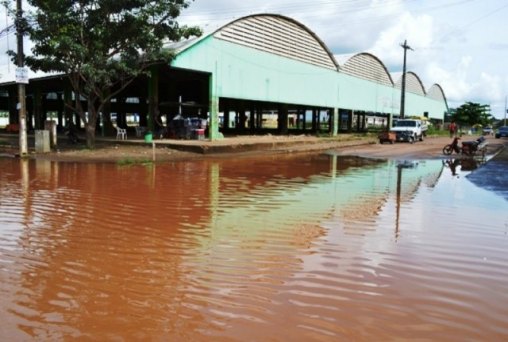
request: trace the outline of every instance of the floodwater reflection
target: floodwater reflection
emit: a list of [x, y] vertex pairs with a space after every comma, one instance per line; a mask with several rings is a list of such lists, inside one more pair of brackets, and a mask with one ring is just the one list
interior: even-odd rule
[[0, 160], [0, 338], [5, 339], [50, 339], [85, 338], [102, 340], [121, 339], [216, 340], [360, 340], [408, 338], [451, 340], [475, 339], [496, 340], [508, 338], [508, 278], [506, 249], [508, 224], [507, 201], [495, 194], [476, 187], [464, 177], [455, 178], [440, 160], [386, 161], [328, 155], [303, 155], [126, 166], [99, 164], [56, 163], [45, 161]]

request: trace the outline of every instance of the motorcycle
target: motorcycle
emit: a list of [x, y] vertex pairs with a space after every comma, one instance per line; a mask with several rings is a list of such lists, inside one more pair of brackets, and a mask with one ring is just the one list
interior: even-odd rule
[[458, 154], [463, 154], [469, 156], [473, 156], [480, 152], [485, 155], [485, 152], [487, 143], [486, 138], [482, 136], [474, 141], [468, 141], [462, 142], [461, 147], [459, 144], [460, 137], [455, 137], [451, 144], [444, 145], [442, 152], [446, 155], [450, 155], [454, 152]]

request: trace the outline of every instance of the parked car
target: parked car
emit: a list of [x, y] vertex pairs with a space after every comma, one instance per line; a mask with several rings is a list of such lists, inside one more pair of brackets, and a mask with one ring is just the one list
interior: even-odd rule
[[493, 131], [492, 127], [486, 126], [488, 127], [484, 127], [483, 130], [483, 135], [492, 135], [494, 131]]
[[506, 137], [508, 137], [508, 126], [503, 126], [499, 128], [495, 134], [495, 138]]
[[390, 132], [396, 134], [396, 141], [407, 141], [411, 143], [415, 142], [417, 140], [423, 141], [424, 137], [426, 134], [428, 128], [426, 123], [420, 120], [412, 119], [401, 119], [394, 121], [393, 127], [390, 130]]

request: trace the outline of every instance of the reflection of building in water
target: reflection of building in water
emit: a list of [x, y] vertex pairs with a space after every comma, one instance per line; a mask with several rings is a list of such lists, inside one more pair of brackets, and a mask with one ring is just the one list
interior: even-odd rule
[[[2, 285], [2, 299], [5, 304], [0, 310], [0, 318], [7, 317], [29, 329], [42, 327], [53, 336], [64, 337], [61, 328], [81, 332], [84, 328], [90, 336], [107, 331], [121, 337], [132, 337], [133, 332], [148, 336], [154, 331], [163, 331], [169, 336], [183, 330], [192, 337], [196, 326], [211, 328], [226, 315], [243, 314], [253, 307], [252, 302], [269, 303], [270, 318], [285, 320], [288, 305], [280, 305], [281, 288], [306, 266], [305, 256], [311, 257], [317, 241], [327, 234], [327, 221], [342, 224], [344, 234], [364, 233], [360, 219], [376, 220], [393, 200], [397, 184], [396, 165], [386, 161], [327, 155], [314, 156], [278, 156], [260, 159], [187, 162], [149, 166], [134, 165], [128, 167], [106, 164], [57, 163], [33, 161], [24, 163], [21, 171], [18, 161], [0, 161], [0, 199], [10, 198], [10, 202], [0, 201], [0, 213], [7, 212], [11, 215], [0, 215], [0, 225], [13, 240], [0, 239], [0, 247], [10, 252], [0, 255], [0, 260], [12, 274]], [[419, 161], [417, 167], [404, 169], [401, 181], [402, 198], [409, 198], [428, 175], [436, 172], [442, 166]], [[49, 311], [61, 324], [49, 326], [45, 316]], [[28, 311], [32, 314], [29, 321], [24, 315]], [[353, 226], [355, 216], [361, 224]], [[10, 208], [11, 202], [21, 207]]]
[[[343, 227], [347, 234], [349, 227], [351, 233], [358, 234], [358, 230], [366, 226], [375, 227], [377, 225], [362, 225], [362, 222], [371, 222], [376, 221], [383, 211], [392, 208], [396, 213], [396, 222], [392, 223], [398, 231], [398, 213], [401, 204], [407, 202], [413, 198], [422, 185], [433, 187], [437, 181], [441, 172], [441, 165], [429, 161], [409, 162], [391, 161], [377, 167], [369, 174], [364, 175], [367, 178], [360, 183], [368, 185], [367, 188], [358, 186], [355, 186], [356, 182], [349, 185], [357, 189], [348, 190], [355, 194], [345, 201], [339, 201], [335, 215], [336, 219], [343, 223]], [[370, 177], [374, 178], [376, 182], [372, 183], [367, 181]]]
[[[353, 218], [360, 216], [367, 217], [376, 216], [385, 203], [390, 200], [397, 188], [397, 169], [393, 163], [359, 158], [328, 156], [326, 161], [321, 155], [321, 161], [312, 160], [313, 173], [299, 176], [301, 169], [290, 165], [286, 170], [283, 166], [275, 172], [276, 177], [263, 178], [263, 172], [256, 172], [254, 166], [251, 170], [221, 170], [222, 194], [230, 194], [219, 199], [217, 204], [219, 209], [214, 220], [216, 229], [227, 231], [229, 227], [237, 227], [239, 223], [249, 234], [255, 234], [260, 230], [254, 227], [259, 223], [255, 216], [260, 215], [274, 228], [276, 224], [282, 227], [292, 222], [314, 222], [332, 213], [338, 217]], [[431, 162], [421, 161], [405, 169], [400, 180], [401, 201], [406, 201], [413, 196], [422, 184], [432, 187], [440, 173], [441, 165]], [[256, 203], [250, 201], [228, 208], [229, 196], [246, 196], [250, 194], [256, 194]], [[238, 178], [237, 171], [244, 175], [243, 171], [249, 176], [245, 178]], [[301, 160], [304, 171], [305, 160]], [[321, 169], [317, 165], [321, 165]]]

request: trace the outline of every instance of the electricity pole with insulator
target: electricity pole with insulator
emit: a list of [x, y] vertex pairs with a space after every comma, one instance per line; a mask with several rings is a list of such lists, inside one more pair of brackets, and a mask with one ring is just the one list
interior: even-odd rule
[[[26, 120], [26, 93], [24, 80], [17, 80], [18, 86], [19, 115], [19, 148], [20, 156], [23, 157], [28, 154], [27, 133]], [[24, 65], [23, 39], [24, 31], [24, 24], [22, 6], [22, 0], [17, 0], [16, 17], [15, 26], [16, 24], [17, 42], [17, 73], [21, 73], [26, 72]]]
[[406, 73], [406, 53], [408, 49], [413, 50], [410, 46], [407, 45], [407, 41], [406, 39], [402, 45], [401, 43], [401, 47], [404, 49], [403, 70], [402, 78], [401, 93], [401, 99], [400, 114], [400, 118], [403, 119], [405, 115], [405, 93]]

